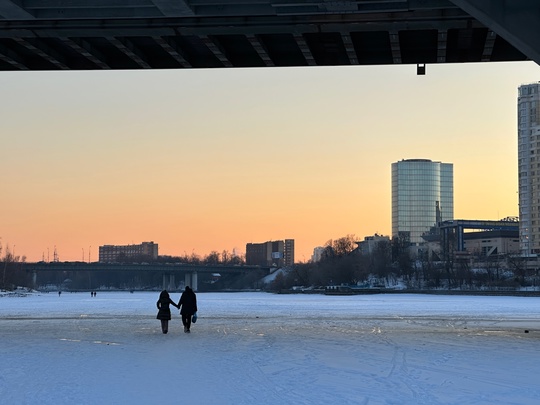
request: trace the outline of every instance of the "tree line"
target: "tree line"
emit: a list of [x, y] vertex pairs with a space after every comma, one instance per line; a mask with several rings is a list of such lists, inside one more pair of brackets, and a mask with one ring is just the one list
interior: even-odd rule
[[[38, 282], [41, 287], [48, 285], [55, 286], [61, 289], [81, 290], [96, 289], [102, 287], [122, 289], [134, 289], [159, 288], [162, 284], [161, 274], [154, 274], [147, 272], [140, 272], [112, 271], [105, 273], [99, 273], [88, 271], [79, 270], [68, 274], [53, 272], [40, 273]], [[178, 256], [162, 255], [155, 259], [149, 255], [137, 255], [128, 257], [124, 253], [118, 256], [116, 262], [125, 264], [156, 263], [207, 265], [245, 265], [245, 256], [226, 250], [220, 252], [212, 250], [209, 254], [201, 256], [194, 253]], [[25, 271], [24, 267], [26, 256], [16, 256], [9, 246], [4, 247], [0, 242], [0, 289], [7, 290], [12, 290], [19, 286], [32, 288], [32, 275]], [[217, 286], [213, 286], [216, 282], [212, 275], [200, 274], [199, 281], [205, 289], [216, 289], [220, 285], [226, 288], [244, 288], [244, 285], [253, 285], [252, 277], [248, 277], [246, 281], [240, 281], [246, 277], [225, 276]]]
[[16, 256], [12, 247], [10, 250], [9, 246], [4, 247], [0, 241], [0, 269], [1, 273], [0, 278], [0, 288], [6, 290], [10, 290], [18, 286], [30, 286], [30, 277], [23, 269], [23, 265], [26, 260], [26, 256]]
[[484, 252], [474, 252], [461, 256], [454, 251], [433, 253], [425, 252], [414, 258], [410, 255], [407, 241], [399, 238], [378, 241], [371, 253], [362, 254], [358, 247], [354, 235], [348, 235], [336, 240], [329, 240], [325, 245], [320, 261], [296, 264], [286, 271], [280, 272], [267, 288], [276, 291], [287, 289], [297, 286], [324, 288], [328, 286], [389, 287], [399, 285], [404, 288], [416, 290], [437, 289], [492, 290], [517, 289], [523, 287], [540, 286], [540, 276], [539, 269], [528, 266], [525, 258], [516, 253], [485, 256]]
[[[460, 289], [475, 290], [514, 289], [540, 285], [539, 269], [528, 266], [525, 258], [517, 254], [493, 255], [487, 257], [481, 252], [472, 252], [465, 256], [456, 255], [454, 250], [437, 254], [425, 253], [413, 259], [409, 254], [407, 241], [399, 238], [378, 242], [370, 253], [362, 254], [358, 248], [355, 235], [348, 235], [339, 239], [327, 241], [319, 262], [299, 263], [279, 273], [268, 286], [261, 283], [264, 273], [255, 271], [241, 275], [223, 275], [217, 278], [209, 274], [199, 274], [199, 290], [204, 291], [217, 291], [231, 289], [264, 288], [273, 291], [289, 289], [295, 286], [320, 287], [343, 285], [363, 287], [389, 287], [400, 285], [405, 288], [415, 290], [438, 289]], [[51, 284], [73, 289], [96, 289], [102, 286], [110, 288], [129, 289], [160, 288], [162, 282], [161, 275], [144, 272], [119, 272], [97, 273], [79, 271], [67, 276], [58, 272], [40, 275], [39, 285]], [[245, 257], [225, 250], [220, 253], [215, 250], [202, 257], [194, 253], [178, 256], [160, 256], [156, 259], [146, 256], [130, 257], [118, 257], [118, 263], [171, 263], [221, 265], [245, 265]], [[25, 257], [16, 256], [12, 250], [0, 244], [0, 288], [9, 290], [18, 286], [32, 287], [31, 275], [24, 270]]]

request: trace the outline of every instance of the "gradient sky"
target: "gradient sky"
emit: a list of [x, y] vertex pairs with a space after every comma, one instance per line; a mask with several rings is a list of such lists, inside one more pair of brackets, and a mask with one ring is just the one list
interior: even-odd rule
[[351, 233], [360, 240], [375, 233], [391, 235], [391, 163], [403, 159], [422, 158], [454, 164], [455, 219], [495, 219], [518, 215], [516, 102], [518, 85], [540, 81], [540, 67], [532, 62], [506, 63], [427, 65], [427, 76], [416, 76], [416, 66], [379, 66], [142, 71], [40, 72], [0, 72], [1, 179], [0, 242], [31, 261], [52, 259], [55, 246], [61, 261], [83, 260], [97, 260], [99, 244], [137, 244], [143, 241], [158, 242], [160, 254], [178, 255], [228, 250], [244, 253], [246, 243], [293, 238], [296, 242], [296, 261], [309, 260], [314, 247]]

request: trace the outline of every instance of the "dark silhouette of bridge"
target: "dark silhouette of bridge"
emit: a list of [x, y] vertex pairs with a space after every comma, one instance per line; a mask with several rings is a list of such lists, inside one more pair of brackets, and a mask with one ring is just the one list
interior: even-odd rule
[[423, 64], [533, 60], [540, 64], [540, 8], [536, 0], [244, 0], [0, 0], [0, 70], [60, 70], [197, 68], [417, 64], [421, 73]]
[[67, 275], [79, 272], [84, 272], [90, 274], [108, 273], [123, 274], [131, 273], [148, 274], [159, 274], [163, 281], [163, 288], [173, 290], [176, 284], [175, 276], [184, 276], [184, 284], [188, 285], [197, 290], [198, 284], [198, 274], [208, 274], [219, 273], [220, 275], [229, 274], [243, 274], [261, 270], [267, 273], [270, 271], [270, 267], [265, 267], [249, 265], [206, 265], [200, 264], [168, 263], [164, 264], [160, 263], [136, 264], [106, 263], [64, 262], [40, 262], [36, 263], [23, 263], [23, 269], [32, 274], [34, 287], [38, 285], [37, 281], [40, 274], [53, 272]]

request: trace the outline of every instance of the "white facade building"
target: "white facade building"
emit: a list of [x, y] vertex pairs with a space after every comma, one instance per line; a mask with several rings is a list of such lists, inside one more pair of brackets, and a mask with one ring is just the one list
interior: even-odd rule
[[325, 248], [320, 246], [314, 248], [313, 253], [311, 258], [311, 262], [314, 263], [318, 262], [321, 260], [323, 252], [324, 252]]
[[362, 255], [370, 255], [374, 253], [377, 248], [378, 244], [382, 242], [390, 244], [391, 240], [390, 236], [386, 236], [375, 234], [376, 235], [364, 237], [364, 240], [360, 242], [357, 242], [359, 250]]

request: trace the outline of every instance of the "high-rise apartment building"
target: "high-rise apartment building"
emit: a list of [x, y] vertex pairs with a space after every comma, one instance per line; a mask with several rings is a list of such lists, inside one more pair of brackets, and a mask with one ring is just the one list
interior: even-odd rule
[[453, 164], [449, 163], [435, 162], [425, 159], [408, 159], [392, 163], [392, 236], [402, 238], [410, 242], [410, 246], [421, 246], [424, 242], [422, 235], [442, 221], [452, 220], [454, 215], [453, 180]]
[[520, 86], [518, 92], [518, 175], [519, 197], [519, 229], [520, 249], [521, 253], [526, 255], [540, 253], [540, 124], [540, 82]]
[[294, 239], [287, 239], [283, 241], [270, 241], [262, 243], [250, 243], [246, 244], [246, 264], [250, 265], [271, 266], [279, 267], [288, 266], [292, 266], [294, 263]]

